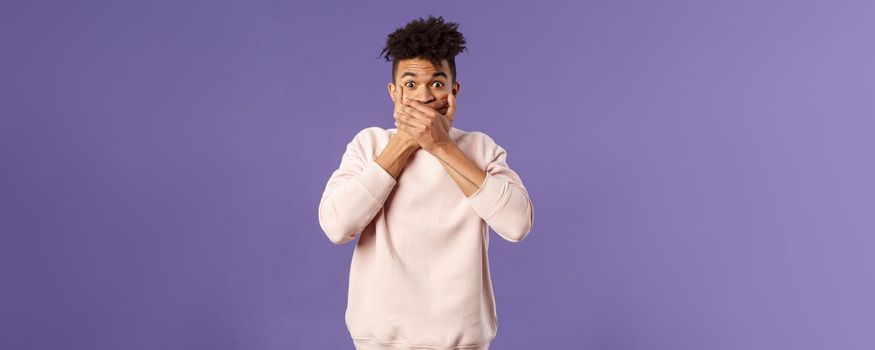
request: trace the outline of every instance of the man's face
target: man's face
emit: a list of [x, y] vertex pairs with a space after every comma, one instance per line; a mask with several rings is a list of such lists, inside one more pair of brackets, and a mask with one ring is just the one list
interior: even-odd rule
[[[396, 71], [395, 82], [403, 91], [405, 97], [419, 101], [433, 108], [442, 114], [446, 114], [448, 106], [447, 98], [450, 93], [457, 94], [460, 84], [456, 82], [450, 86], [451, 74], [447, 60], [442, 60], [440, 67], [436, 67], [427, 59], [414, 58], [400, 60]], [[390, 82], [389, 87], [390, 97], [394, 91], [394, 88]]]

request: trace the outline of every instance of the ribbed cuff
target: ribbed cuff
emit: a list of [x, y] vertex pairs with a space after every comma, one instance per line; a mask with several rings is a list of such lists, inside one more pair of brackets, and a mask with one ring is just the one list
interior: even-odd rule
[[383, 204], [398, 181], [393, 177], [374, 160], [371, 160], [366, 166], [359, 176], [360, 181], [371, 194], [375, 200]]
[[466, 197], [467, 201], [478, 215], [485, 220], [489, 218], [503, 205], [501, 201], [507, 198], [503, 198], [509, 184], [507, 180], [492, 175], [487, 172], [484, 182], [470, 197]]

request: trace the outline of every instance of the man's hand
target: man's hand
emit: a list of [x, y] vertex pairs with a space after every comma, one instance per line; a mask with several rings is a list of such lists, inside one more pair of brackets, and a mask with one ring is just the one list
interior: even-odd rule
[[419, 145], [424, 149], [432, 153], [439, 147], [444, 144], [451, 143], [448, 133], [456, 110], [455, 98], [452, 93], [447, 96], [448, 107], [446, 114], [442, 114], [433, 108], [418, 101], [410, 99], [401, 99], [402, 104], [396, 112], [396, 125], [398, 125], [399, 133], [402, 130], [412, 135]]
[[[409, 162], [412, 156], [420, 147], [417, 141], [412, 134], [404, 130], [398, 129], [390, 138], [388, 143], [376, 158], [376, 162], [394, 178], [397, 180]], [[395, 103], [395, 110], [396, 115], [403, 105], [403, 90], [396, 86], [392, 96]]]
[[402, 86], [396, 85], [393, 93], [395, 103], [393, 116], [395, 120], [395, 124], [398, 129], [394, 137], [398, 137], [403, 140], [405, 145], [415, 150], [421, 147], [412, 134], [405, 129], [403, 129], [399, 126], [398, 117], [399, 113], [404, 105], [405, 98]]

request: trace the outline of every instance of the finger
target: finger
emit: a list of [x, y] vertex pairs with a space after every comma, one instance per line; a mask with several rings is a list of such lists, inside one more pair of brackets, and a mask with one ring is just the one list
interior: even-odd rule
[[420, 126], [403, 120], [400, 120], [396, 123], [399, 124], [399, 129], [402, 129], [406, 131], [410, 131], [415, 133], [416, 130], [420, 129]]
[[401, 111], [402, 112], [424, 123], [427, 123], [432, 119], [421, 111], [415, 108], [408, 105], [404, 105], [406, 106], [402, 106]]
[[409, 97], [404, 96], [404, 92], [403, 85], [401, 87], [401, 99], [400, 101], [402, 105], [406, 104], [409, 99]]
[[399, 87], [401, 99], [402, 104], [403, 102], [404, 97], [405, 99], [403, 85]]
[[419, 101], [415, 100], [409, 100], [407, 105], [419, 111], [424, 115], [428, 117], [433, 117], [439, 114], [435, 109]]
[[447, 110], [446, 114], [445, 114], [448, 120], [454, 118], [454, 116], [456, 109], [456, 104], [455, 95], [451, 92], [448, 96], [448, 104], [449, 106]]
[[403, 89], [400, 85], [396, 84], [394, 89], [395, 101], [394, 111], [393, 115], [397, 120], [398, 113], [403, 105], [403, 101], [404, 95]]
[[[409, 124], [419, 126], [425, 126], [428, 122], [418, 117], [410, 115], [407, 111], [401, 111], [397, 119], [399, 122], [403, 122]], [[408, 108], [410, 107], [405, 107]]]
[[406, 117], [410, 117], [408, 112], [407, 112], [404, 110], [405, 106], [399, 106], [398, 109], [395, 114], [395, 118], [396, 120], [401, 119], [402, 116]]

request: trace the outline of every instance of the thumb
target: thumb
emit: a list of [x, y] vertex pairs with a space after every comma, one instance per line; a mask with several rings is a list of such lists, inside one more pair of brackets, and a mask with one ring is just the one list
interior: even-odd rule
[[441, 121], [444, 128], [444, 130], [449, 130], [451, 126], [451, 122], [449, 118], [446, 116], [440, 116]]
[[446, 115], [448, 120], [454, 119], [454, 115], [456, 110], [456, 104], [455, 95], [451, 92], [449, 96], [448, 94], [448, 107]]

